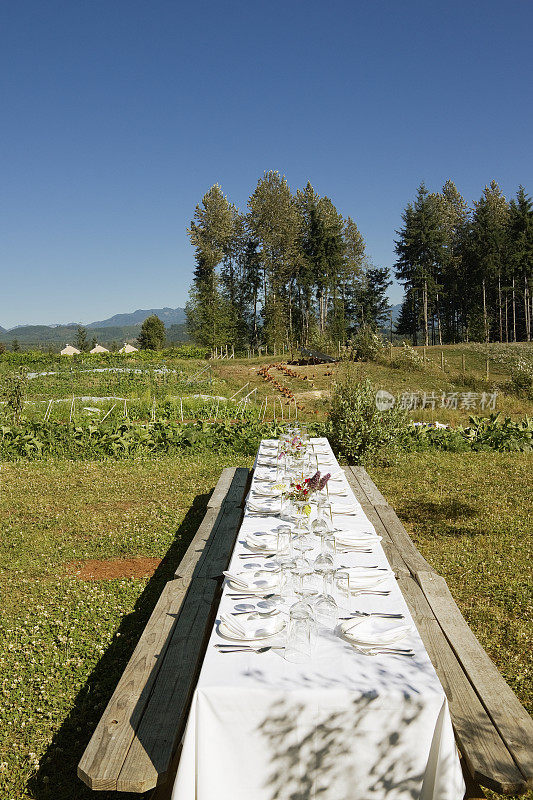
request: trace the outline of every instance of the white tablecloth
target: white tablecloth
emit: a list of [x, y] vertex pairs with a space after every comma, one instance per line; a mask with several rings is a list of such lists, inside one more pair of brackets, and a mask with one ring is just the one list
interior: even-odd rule
[[[465, 790], [445, 695], [413, 623], [413, 633], [400, 643], [411, 645], [417, 655], [413, 658], [385, 655], [361, 655], [335, 633], [322, 628], [312, 660], [301, 665], [285, 661], [282, 649], [262, 653], [221, 654], [213, 645], [223, 643], [215, 624], [198, 682], [184, 737], [182, 754], [172, 796], [173, 800], [415, 800], [461, 800]], [[359, 610], [402, 612], [411, 624], [412, 617], [393, 577], [386, 585], [392, 592], [386, 597], [371, 595], [358, 597]], [[231, 571], [243, 570], [247, 561], [237, 557], [244, 551], [243, 536], [249, 531], [269, 531], [281, 524], [278, 517], [257, 517], [246, 512], [232, 558]], [[379, 542], [371, 554], [353, 553], [336, 556], [343, 565], [389, 566]], [[350, 498], [340, 498], [334, 503], [355, 502], [361, 511], [355, 516], [336, 517], [337, 525], [356, 530], [375, 531], [346, 483]], [[221, 601], [220, 612], [231, 612], [239, 601], [230, 599], [226, 588]], [[337, 463], [318, 464], [323, 473], [339, 470]], [[255, 476], [269, 474], [269, 467], [256, 467]], [[322, 449], [328, 440], [314, 440]], [[329, 446], [325, 461], [334, 458]], [[269, 445], [263, 441], [260, 453]]]

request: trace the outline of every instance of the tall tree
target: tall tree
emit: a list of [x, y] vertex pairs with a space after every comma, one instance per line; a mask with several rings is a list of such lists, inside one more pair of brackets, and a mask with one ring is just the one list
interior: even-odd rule
[[467, 302], [465, 264], [464, 254], [469, 222], [469, 212], [468, 205], [452, 181], [447, 180], [437, 198], [437, 206], [444, 237], [440, 280], [442, 285], [442, 292], [437, 299], [437, 307], [439, 340], [440, 344], [443, 325], [446, 340], [455, 341], [459, 333], [459, 325], [463, 330], [467, 312]]
[[193, 285], [186, 308], [188, 328], [196, 342], [213, 347], [217, 345], [227, 344], [231, 334], [231, 308], [220, 292], [217, 268], [227, 254], [234, 231], [236, 210], [223, 194], [220, 186], [216, 183], [203, 197], [202, 204], [196, 206], [194, 218], [188, 231], [191, 242], [195, 248], [196, 262]]
[[386, 294], [388, 288], [391, 284], [389, 268], [369, 267], [361, 281], [357, 300], [361, 313], [361, 324], [366, 324], [373, 328], [385, 325], [390, 307]]
[[469, 247], [471, 276], [480, 287], [484, 341], [489, 342], [492, 324], [497, 326], [502, 337], [501, 279], [505, 268], [505, 252], [507, 240], [507, 229], [509, 213], [509, 206], [497, 183], [493, 180], [484, 190], [480, 199], [475, 202], [469, 239]]
[[161, 319], [156, 315], [151, 315], [142, 323], [141, 330], [137, 341], [141, 349], [158, 350], [162, 349], [165, 344], [166, 335], [165, 326]]
[[301, 253], [298, 247], [299, 219], [298, 208], [287, 182], [277, 171], [267, 171], [259, 181], [254, 192], [249, 199], [247, 221], [250, 234], [258, 244], [263, 271], [263, 314], [265, 338], [268, 344], [276, 346], [292, 338], [293, 330], [294, 290], [294, 273]]
[[[508, 271], [507, 276], [507, 285], [511, 284], [513, 303], [513, 338], [516, 342], [516, 319], [517, 315], [516, 298], [517, 292], [522, 295], [521, 311], [523, 311], [523, 328], [524, 338], [531, 342], [532, 330], [533, 294], [533, 203], [530, 197], [526, 195], [524, 187], [520, 186], [517, 192], [516, 200], [512, 199], [510, 203], [507, 236]], [[519, 323], [522, 315], [519, 311]]]
[[75, 344], [76, 348], [82, 352], [86, 352], [89, 348], [89, 345], [86, 328], [78, 324], [75, 339]]
[[416, 345], [419, 320], [422, 320], [425, 344], [429, 344], [429, 322], [435, 311], [435, 301], [439, 286], [441, 267], [444, 257], [444, 232], [440, 223], [439, 210], [439, 200], [435, 194], [430, 194], [423, 183], [419, 187], [415, 203], [408, 205], [402, 217], [404, 224], [398, 233], [399, 237], [394, 244], [398, 258], [396, 264], [396, 276], [409, 292], [409, 299], [415, 306], [411, 315], [413, 326], [412, 337]]

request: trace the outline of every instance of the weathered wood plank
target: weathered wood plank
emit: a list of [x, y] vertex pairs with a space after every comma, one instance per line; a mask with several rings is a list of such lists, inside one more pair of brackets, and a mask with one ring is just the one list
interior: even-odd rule
[[207, 542], [194, 573], [194, 577], [222, 579], [222, 572], [227, 568], [241, 522], [244, 510], [237, 506], [225, 507], [217, 521], [212, 535]]
[[235, 468], [224, 468], [211, 496], [208, 501], [207, 506], [209, 508], [220, 508], [225, 500], [232, 482], [234, 478], [236, 470]]
[[[209, 508], [175, 573], [175, 579], [167, 583], [133, 654], [78, 766], [78, 776], [93, 789], [116, 789], [118, 775], [135, 734], [136, 727], [139, 722], [162, 663], [172, 630], [179, 615], [192, 578], [200, 572], [206, 577], [218, 576], [227, 565], [242, 513], [237, 504], [242, 503], [249, 471], [245, 469], [229, 469], [224, 471], [216, 487], [219, 506]], [[227, 508], [224, 498], [229, 495], [230, 499]]]
[[398, 582], [429, 656], [440, 680], [447, 698], [458, 745], [464, 757], [473, 780], [500, 793], [511, 794], [524, 789], [523, 777], [513, 760], [457, 659], [420, 588], [413, 578], [401, 577]]
[[388, 505], [388, 501], [386, 499], [381, 493], [366, 471], [363, 466], [351, 466], [350, 469], [359, 482], [368, 500], [373, 506]]
[[373, 525], [377, 534], [383, 537], [382, 542], [383, 549], [391, 567], [397, 576], [402, 574], [409, 575], [409, 570], [397, 547], [393, 543], [389, 534], [382, 522], [374, 506], [369, 503], [361, 487], [357, 478], [349, 468], [345, 468], [345, 472], [347, 480], [368, 519]]
[[417, 579], [446, 637], [474, 687], [483, 705], [513, 757], [528, 786], [533, 786], [533, 721], [503, 678], [464, 619], [450, 592], [445, 580], [434, 573], [418, 572]]
[[173, 628], [187, 589], [178, 581], [168, 581], [152, 614], [87, 747], [78, 766], [78, 775], [92, 790], [117, 789], [117, 778], [126, 753], [132, 742], [142, 709], [154, 683]]
[[216, 612], [219, 586], [214, 579], [194, 578], [188, 592], [168, 646], [149, 703], [144, 710], [134, 738], [117, 781], [118, 791], [146, 792], [165, 780], [174, 751], [183, 731], [204, 653]]
[[239, 467], [235, 469], [233, 478], [226, 496], [224, 500], [224, 505], [233, 504], [243, 507], [244, 505], [245, 498], [248, 492], [251, 480], [252, 472], [246, 468]]
[[432, 566], [424, 559], [415, 546], [412, 540], [395, 512], [390, 505], [375, 506], [378, 514], [389, 534], [392, 541], [400, 553], [408, 569], [414, 577], [418, 571], [434, 572]]

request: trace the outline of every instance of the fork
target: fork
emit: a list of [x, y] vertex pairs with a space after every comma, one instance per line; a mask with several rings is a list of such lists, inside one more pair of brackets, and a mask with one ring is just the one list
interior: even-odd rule
[[225, 645], [221, 644], [215, 646], [219, 652], [224, 654], [231, 653], [246, 652], [261, 653], [266, 652], [273, 649], [285, 649], [285, 646], [275, 646], [271, 645], [258, 648], [250, 646], [236, 645]]
[[411, 657], [415, 656], [415, 652], [409, 648], [377, 647], [368, 648], [352, 645], [357, 652], [364, 655], [373, 656], [379, 654], [401, 655]]
[[403, 619], [404, 615], [400, 613], [373, 612], [372, 612], [354, 611], [356, 612], [351, 612], [349, 616], [340, 617], [340, 619], [347, 620], [353, 619], [355, 617], [377, 617], [389, 619]]

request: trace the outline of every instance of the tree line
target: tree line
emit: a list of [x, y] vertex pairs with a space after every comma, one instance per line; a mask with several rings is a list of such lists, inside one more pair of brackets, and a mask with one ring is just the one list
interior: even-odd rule
[[354, 220], [342, 216], [328, 197], [318, 195], [310, 183], [293, 193], [285, 178], [276, 171], [267, 171], [259, 181], [247, 204], [247, 211], [242, 213], [227, 199], [218, 183], [211, 187], [197, 206], [188, 233], [195, 252], [196, 267], [186, 311], [189, 332], [197, 343], [211, 347], [232, 344], [237, 347], [267, 345], [272, 348], [295, 344], [321, 346], [344, 341], [362, 325], [378, 326], [384, 322], [389, 306], [385, 294], [390, 282], [388, 269], [374, 266], [367, 256], [363, 238]]
[[408, 204], [402, 216], [402, 225], [395, 243], [397, 258], [395, 269], [396, 278], [404, 285], [405, 294], [397, 329], [398, 333], [410, 336], [414, 344], [420, 343], [431, 344], [472, 340], [509, 342], [531, 340], [533, 305], [533, 204], [523, 187], [519, 187], [516, 196], [508, 202], [495, 181], [486, 186], [479, 200], [470, 209], [452, 181], [448, 180], [439, 193], [430, 193], [423, 183], [419, 186], [415, 200]]

